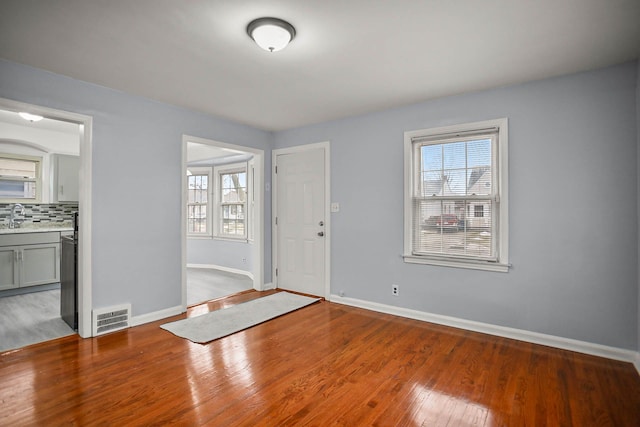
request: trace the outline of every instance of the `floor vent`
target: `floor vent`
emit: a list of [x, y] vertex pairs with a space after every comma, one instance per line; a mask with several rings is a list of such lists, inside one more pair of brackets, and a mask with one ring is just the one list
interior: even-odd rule
[[130, 321], [131, 305], [129, 304], [93, 310], [93, 336], [96, 336], [115, 331], [127, 328], [130, 326]]

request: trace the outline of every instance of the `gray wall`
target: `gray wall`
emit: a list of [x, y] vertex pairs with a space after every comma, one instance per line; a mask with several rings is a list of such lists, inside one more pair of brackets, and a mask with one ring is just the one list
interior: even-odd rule
[[638, 296], [637, 319], [637, 349], [640, 353], [640, 60], [637, 61], [637, 74], [636, 97], [636, 119], [637, 145], [638, 179], [637, 183], [636, 196], [638, 199], [638, 225], [639, 223], [638, 242], [639, 253], [638, 262]]
[[[596, 71], [452, 97], [277, 133], [274, 148], [326, 141], [331, 141], [331, 199], [340, 203], [341, 211], [332, 215], [331, 293], [342, 291], [348, 297], [634, 350], [638, 340], [638, 224], [636, 100], [637, 68], [636, 62]], [[403, 131], [491, 119], [502, 117], [509, 118], [510, 228], [510, 250], [513, 267], [508, 274], [403, 263], [401, 256], [403, 249]], [[400, 297], [391, 297], [391, 283], [400, 285]]]
[[234, 241], [205, 238], [191, 238], [187, 240], [187, 264], [204, 264], [220, 266], [245, 271], [252, 271], [253, 264], [251, 250], [251, 245], [245, 241]]
[[[265, 150], [265, 156], [269, 158], [273, 135], [243, 125], [113, 90], [0, 59], [0, 97], [92, 116], [93, 126], [92, 253], [93, 307], [99, 307], [131, 302], [134, 316], [181, 305], [181, 222], [181, 153], [182, 135], [186, 134]], [[271, 240], [265, 240], [266, 280], [270, 280]], [[265, 227], [270, 227], [270, 210], [266, 210]], [[144, 197], [139, 196], [141, 182], [145, 190]], [[265, 181], [270, 183], [270, 173], [266, 173]]]
[[[630, 349], [638, 349], [639, 335], [638, 177], [639, 112], [637, 62], [597, 71], [453, 97], [272, 134], [231, 122], [16, 64], [0, 60], [0, 97], [93, 116], [93, 307], [132, 302], [134, 316], [180, 305], [180, 154], [182, 133], [265, 150], [265, 184], [271, 185], [271, 149], [330, 140], [331, 144], [332, 200], [341, 203], [341, 211], [332, 216], [332, 293], [344, 290], [346, 296], [365, 300]], [[510, 145], [510, 243], [512, 270], [506, 274], [402, 263], [403, 205], [403, 131], [498, 118], [509, 117]], [[265, 191], [265, 282], [271, 281], [271, 192]], [[142, 201], [132, 183], [138, 179], [154, 183]], [[391, 297], [390, 283], [400, 284], [400, 297]], [[122, 215], [121, 205], [130, 205], [127, 215]]]

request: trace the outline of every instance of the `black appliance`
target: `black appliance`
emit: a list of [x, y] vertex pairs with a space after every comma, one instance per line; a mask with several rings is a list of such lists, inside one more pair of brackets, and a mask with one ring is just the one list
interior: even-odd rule
[[72, 329], [77, 330], [78, 326], [78, 282], [77, 278], [78, 264], [78, 213], [76, 212], [73, 217], [74, 230], [73, 235], [67, 235], [61, 236], [61, 245], [60, 279], [61, 287], [60, 310], [61, 317]]

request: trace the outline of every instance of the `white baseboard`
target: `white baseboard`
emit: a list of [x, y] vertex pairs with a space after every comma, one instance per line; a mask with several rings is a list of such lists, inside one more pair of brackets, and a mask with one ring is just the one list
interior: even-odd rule
[[263, 291], [276, 289], [274, 284], [273, 282], [269, 282], [264, 284], [262, 289]]
[[332, 294], [330, 298], [331, 302], [357, 307], [379, 312], [438, 324], [488, 334], [523, 341], [598, 356], [633, 363], [640, 374], [640, 353], [629, 350], [592, 343], [555, 336], [523, 330], [495, 325], [425, 312], [341, 296]]
[[213, 269], [248, 276], [252, 280], [254, 280], [254, 277], [252, 273], [253, 272], [233, 268], [222, 266], [210, 264], [187, 264], [187, 268], [211, 269]]
[[181, 306], [177, 306], [161, 310], [154, 312], [132, 317], [131, 320], [131, 326], [138, 326], [143, 324], [152, 322], [174, 316], [185, 312], [185, 309]]

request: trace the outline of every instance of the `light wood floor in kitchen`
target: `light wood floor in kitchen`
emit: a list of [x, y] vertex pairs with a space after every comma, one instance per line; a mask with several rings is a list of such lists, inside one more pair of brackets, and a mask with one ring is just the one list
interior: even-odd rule
[[[205, 345], [195, 344], [160, 329], [160, 321], [86, 340], [71, 336], [0, 355], [0, 425], [72, 425], [291, 426], [296, 425], [461, 426], [467, 425], [506, 426], [637, 426], [640, 419], [640, 377], [632, 364], [386, 315], [323, 301]], [[271, 293], [249, 292], [191, 308], [186, 315], [193, 316]], [[164, 321], [176, 320], [185, 316], [175, 316]]]

